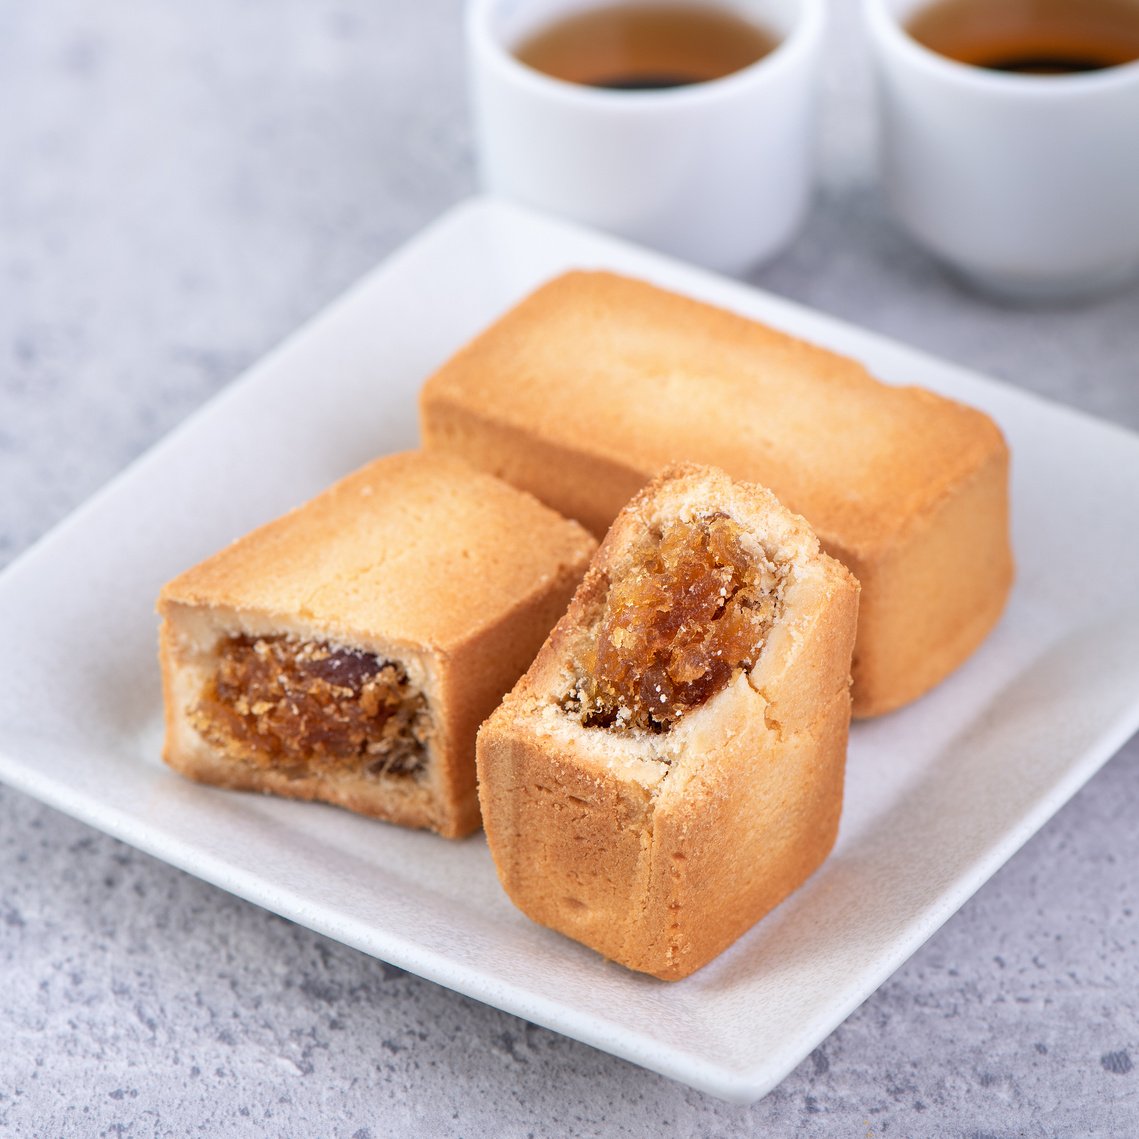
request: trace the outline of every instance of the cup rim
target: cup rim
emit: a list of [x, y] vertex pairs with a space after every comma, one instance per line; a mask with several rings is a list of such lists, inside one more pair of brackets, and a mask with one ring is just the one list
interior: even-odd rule
[[912, 64], [944, 79], [966, 85], [977, 91], [1037, 102], [1088, 96], [1113, 90], [1139, 81], [1139, 60], [1088, 72], [1053, 75], [1036, 75], [997, 71], [951, 59], [922, 44], [907, 33], [893, 12], [888, 9], [888, 0], [863, 0], [864, 19], [870, 30], [885, 44]]
[[644, 90], [620, 90], [595, 87], [555, 78], [523, 63], [491, 32], [490, 20], [494, 7], [502, 0], [468, 0], [465, 21], [468, 46], [479, 60], [497, 69], [513, 82], [538, 95], [560, 98], [584, 108], [601, 108], [611, 113], [644, 113], [659, 105], [674, 109], [684, 106], [697, 106], [730, 97], [738, 90], [760, 83], [772, 81], [811, 52], [822, 38], [825, 22], [825, 0], [799, 0], [801, 10], [791, 31], [768, 53], [752, 63], [725, 76], [675, 87]]

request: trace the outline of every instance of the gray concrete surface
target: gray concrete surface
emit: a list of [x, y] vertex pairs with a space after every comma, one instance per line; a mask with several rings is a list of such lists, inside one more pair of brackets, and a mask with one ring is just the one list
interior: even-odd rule
[[[947, 925], [774, 1092], [752, 1108], [734, 1108], [372, 960], [228, 896], [9, 790], [0, 788], [0, 1133], [34, 1136], [318, 1136], [457, 1135], [1129, 1136], [1139, 1134], [1139, 825], [1139, 742], [1134, 740]], [[302, 320], [473, 186], [456, 0], [100, 0], [0, 0], [0, 564], [10, 560]], [[802, 237], [779, 262], [754, 276], [757, 284], [1134, 428], [1139, 427], [1139, 289], [1073, 308], [1003, 309], [965, 292], [893, 229], [873, 180], [873, 116], [853, 5], [842, 0], [829, 52], [820, 193]]]

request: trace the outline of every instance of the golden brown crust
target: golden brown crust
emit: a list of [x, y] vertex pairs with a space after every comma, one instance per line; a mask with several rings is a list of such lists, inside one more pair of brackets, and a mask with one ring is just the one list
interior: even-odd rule
[[[506, 891], [526, 914], [628, 966], [665, 979], [679, 979], [705, 964], [806, 879], [826, 856], [837, 834], [850, 707], [849, 664], [857, 616], [858, 584], [844, 567], [821, 553], [812, 532], [761, 488], [731, 483], [722, 473], [685, 465], [658, 478], [620, 514], [564, 615], [524, 677], [478, 732], [479, 789], [488, 841]], [[660, 513], [722, 511], [762, 537], [764, 548], [790, 563], [780, 613], [755, 666], [662, 735], [585, 727], [561, 708], [576, 651], [611, 574], [618, 574], [634, 532]]]
[[[855, 715], [879, 714], [913, 700], [960, 664], [997, 619], [1013, 579], [1007, 520], [1007, 448], [995, 424], [980, 412], [927, 391], [880, 384], [855, 362], [724, 311], [614, 274], [573, 272], [548, 283], [457, 354], [427, 382], [420, 397], [424, 446], [454, 452], [514, 483], [601, 535], [630, 495], [665, 464], [683, 459], [716, 465], [735, 477], [768, 486], [788, 508], [808, 518], [827, 552], [846, 564], [863, 583], [863, 614], [855, 667]], [[931, 542], [971, 550], [969, 573], [929, 574]], [[962, 611], [968, 611], [969, 636], [962, 636]]]
[[540, 503], [450, 455], [406, 452], [383, 457], [359, 469], [294, 511], [266, 524], [180, 575], [163, 588], [159, 602], [173, 601], [298, 618], [332, 629], [382, 630], [383, 640], [450, 651], [479, 633], [483, 622], [493, 623], [561, 565], [578, 562], [587, 544], [579, 526], [570, 525]]
[[221, 756], [195, 735], [176, 743], [168, 743], [163, 755], [168, 764], [185, 776], [198, 782], [226, 789], [271, 794], [281, 797], [334, 804], [357, 813], [411, 828], [435, 830], [446, 837], [459, 838], [471, 833], [481, 824], [477, 804], [460, 792], [446, 811], [442, 811], [420, 784], [389, 781], [380, 785], [373, 779], [343, 775], [332, 777], [324, 775], [293, 776], [283, 772], [241, 765]]
[[[160, 593], [160, 649], [166, 709], [165, 760], [191, 778], [223, 786], [333, 802], [365, 814], [459, 838], [479, 827], [473, 751], [475, 729], [521, 673], [565, 606], [596, 544], [580, 526], [564, 519], [525, 494], [450, 457], [408, 452], [375, 461], [333, 486], [307, 504], [248, 535], [168, 583]], [[294, 637], [367, 652], [399, 663], [430, 704], [432, 725], [426, 770], [420, 777], [270, 770], [226, 758], [194, 729], [191, 714], [211, 676], [218, 638], [234, 635]]]

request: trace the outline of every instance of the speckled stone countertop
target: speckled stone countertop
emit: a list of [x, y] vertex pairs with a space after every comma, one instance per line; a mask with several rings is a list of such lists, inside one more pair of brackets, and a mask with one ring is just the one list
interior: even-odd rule
[[[1139, 743], [1134, 739], [974, 899], [763, 1102], [735, 1108], [394, 969], [244, 903], [5, 788], [0, 799], [0, 1133], [19, 1135], [215, 1136], [556, 1135], [1126, 1136], [1139, 1134]], [[456, 0], [100, 0], [0, 3], [0, 564], [11, 560], [130, 461], [396, 246], [474, 189]], [[962, 290], [893, 228], [873, 179], [873, 125], [863, 49], [850, 2], [842, 0], [829, 49], [820, 193], [803, 235], [781, 260], [753, 277], [758, 285], [1132, 428], [1139, 428], [1139, 289], [1069, 309], [1000, 308]]]

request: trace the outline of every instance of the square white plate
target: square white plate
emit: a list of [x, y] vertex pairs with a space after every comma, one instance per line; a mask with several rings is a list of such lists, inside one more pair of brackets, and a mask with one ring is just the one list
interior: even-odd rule
[[[475, 200], [444, 217], [142, 458], [0, 577], [0, 778], [65, 812], [262, 906], [410, 971], [726, 1099], [747, 1103], [765, 1094], [935, 931], [1139, 727], [1139, 438], [775, 298], [622, 244], [491, 201]], [[483, 839], [454, 843], [358, 818], [336, 809], [196, 787], [163, 768], [153, 601], [162, 582], [240, 533], [290, 507], [378, 453], [416, 445], [416, 394], [423, 379], [468, 338], [543, 280], [570, 267], [610, 267], [710, 300], [859, 358], [884, 380], [924, 385], [989, 411], [1007, 432], [1014, 458], [1014, 527], [1020, 579], [998, 629], [965, 667], [917, 705], [852, 730], [845, 811], [836, 851], [807, 885], [710, 966], [671, 985], [634, 975], [520, 916], [501, 892]]]

